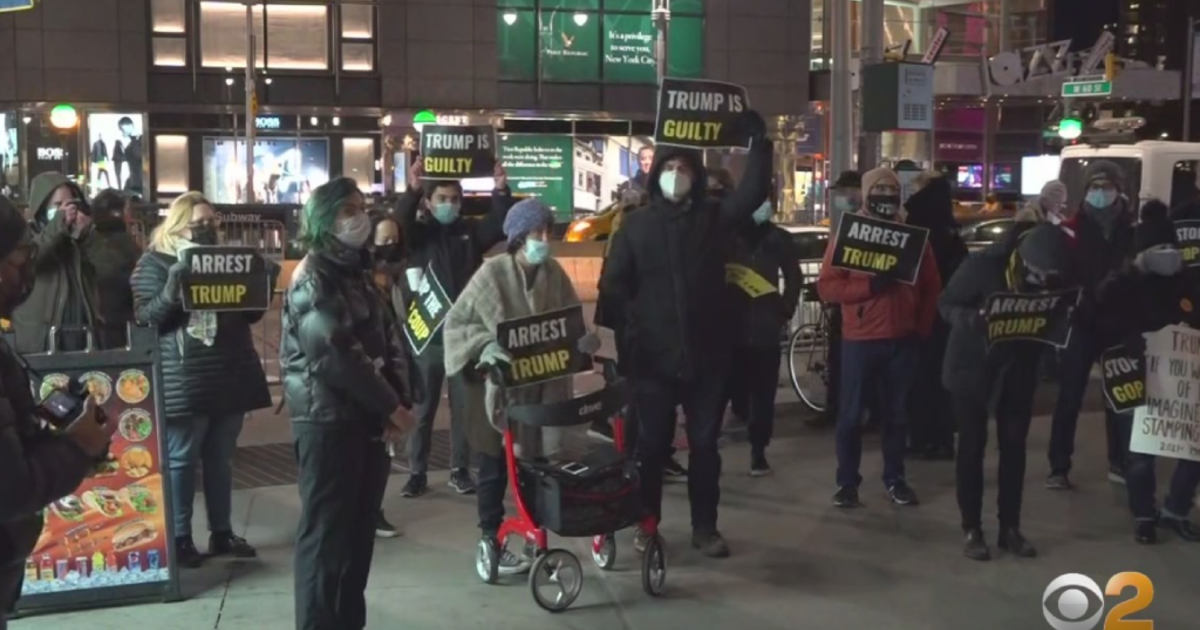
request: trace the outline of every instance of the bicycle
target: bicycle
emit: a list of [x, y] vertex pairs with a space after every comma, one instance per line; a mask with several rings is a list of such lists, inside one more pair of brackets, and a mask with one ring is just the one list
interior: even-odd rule
[[[788, 343], [788, 367], [791, 384], [800, 401], [815, 412], [822, 413], [827, 409], [827, 399], [830, 376], [829, 372], [830, 320], [830, 307], [822, 303], [817, 321], [800, 325], [793, 333]], [[805, 297], [815, 297], [815, 286], [811, 284], [805, 287]]]

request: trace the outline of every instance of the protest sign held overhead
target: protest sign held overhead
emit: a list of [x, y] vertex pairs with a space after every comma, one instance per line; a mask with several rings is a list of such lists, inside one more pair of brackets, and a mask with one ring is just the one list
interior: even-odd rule
[[1178, 247], [1182, 255], [1185, 266], [1190, 267], [1200, 267], [1200, 220], [1182, 220], [1174, 222], [1178, 243]]
[[592, 358], [578, 349], [579, 340], [588, 334], [581, 305], [503, 322], [497, 326], [498, 343], [512, 356], [512, 362], [505, 374], [505, 385], [510, 387], [529, 385], [572, 375], [592, 369]]
[[840, 221], [835, 239], [832, 265], [836, 268], [891, 278], [909, 284], [915, 283], [919, 273], [929, 232], [924, 228], [897, 223], [859, 214], [845, 214]]
[[425, 179], [454, 179], [490, 177], [495, 173], [496, 131], [492, 126], [446, 126], [428, 125], [422, 128], [420, 148], [423, 161]]
[[1145, 404], [1136, 408], [1129, 447], [1131, 452], [1181, 459], [1200, 461], [1200, 331], [1182, 326], [1170, 326], [1147, 336], [1145, 364]]
[[1072, 327], [1071, 319], [1074, 308], [1079, 302], [1081, 292], [1077, 289], [1034, 294], [1016, 293], [995, 293], [987, 299], [984, 311], [987, 327], [988, 345], [1012, 341], [1033, 341], [1065, 348], [1070, 338]]
[[664, 78], [660, 89], [656, 122], [655, 140], [657, 144], [687, 147], [699, 149], [720, 148], [749, 148], [751, 138], [736, 127], [735, 122], [741, 113], [749, 108], [749, 102], [745, 88], [734, 84], [704, 80]]
[[183, 306], [186, 311], [260, 311], [269, 309], [272, 289], [270, 275], [266, 261], [258, 251], [252, 248], [237, 246], [199, 246], [181, 250], [180, 256], [189, 269], [182, 279]]
[[431, 268], [427, 268], [417, 283], [412, 297], [409, 303], [403, 329], [413, 351], [416, 355], [422, 354], [444, 322], [452, 303], [450, 299]]
[[1117, 413], [1124, 413], [1132, 411], [1145, 404], [1145, 367], [1144, 356], [1132, 352], [1125, 346], [1116, 346], [1105, 351], [1101, 357], [1102, 375], [1105, 397], [1110, 409]]

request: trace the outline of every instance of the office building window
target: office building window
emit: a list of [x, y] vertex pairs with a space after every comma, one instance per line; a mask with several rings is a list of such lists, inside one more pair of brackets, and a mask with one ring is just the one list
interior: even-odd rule
[[151, 0], [151, 24], [153, 33], [152, 44], [152, 53], [153, 65], [160, 67], [183, 67], [187, 65], [187, 26], [185, 0]]
[[[253, 31], [256, 42], [256, 67], [285, 70], [327, 70], [329, 66], [328, 6], [271, 3], [253, 6]], [[245, 67], [247, 47], [246, 5], [233, 2], [203, 1], [200, 5], [200, 52], [202, 66], [211, 68], [234, 67]]]
[[376, 158], [375, 151], [375, 141], [371, 138], [343, 138], [343, 176], [355, 179], [360, 188], [365, 191], [370, 189], [377, 179], [375, 171]]
[[369, 72], [374, 70], [374, 43], [369, 42], [365, 43], [361, 42], [344, 42], [342, 45], [342, 70], [346, 71], [361, 72]]
[[189, 167], [188, 154], [188, 137], [181, 135], [157, 135], [154, 141], [155, 150], [154, 161], [156, 176], [155, 198], [160, 200], [166, 197], [170, 197], [189, 191], [188, 174]]
[[155, 34], [184, 34], [186, 30], [186, 19], [185, 0], [152, 0], [151, 6], [152, 12], [152, 29]]
[[341, 34], [343, 38], [360, 40], [373, 39], [375, 35], [374, 24], [373, 6], [365, 4], [343, 4], [341, 8]]
[[153, 37], [153, 62], [155, 66], [164, 67], [185, 67], [187, 63], [186, 39], [178, 37]]

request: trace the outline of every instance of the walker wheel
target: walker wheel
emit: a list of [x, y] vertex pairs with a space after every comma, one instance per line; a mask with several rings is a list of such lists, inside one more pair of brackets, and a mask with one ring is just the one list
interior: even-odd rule
[[667, 564], [664, 539], [657, 533], [649, 538], [643, 557], [642, 570], [642, 580], [644, 592], [653, 597], [661, 597], [664, 591], [667, 569]]
[[540, 607], [549, 612], [555, 613], [564, 611], [572, 605], [582, 591], [583, 581], [583, 571], [579, 560], [574, 554], [562, 549], [552, 549], [536, 559], [532, 566], [529, 577], [530, 590], [534, 600]]
[[592, 557], [596, 565], [601, 569], [606, 571], [612, 569], [615, 564], [617, 552], [617, 547], [615, 537], [611, 534], [594, 536], [592, 543]]
[[477, 547], [476, 566], [477, 574], [482, 581], [487, 584], [494, 584], [498, 581], [499, 561], [499, 549], [497, 543], [486, 538], [482, 538], [479, 542]]

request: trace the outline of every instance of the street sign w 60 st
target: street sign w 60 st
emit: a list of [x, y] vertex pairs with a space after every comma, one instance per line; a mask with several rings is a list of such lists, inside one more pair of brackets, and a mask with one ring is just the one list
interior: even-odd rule
[[1092, 80], [1086, 81], [1063, 82], [1062, 87], [1062, 96], [1067, 98], [1078, 97], [1087, 97], [1110, 96], [1113, 90], [1112, 82], [1105, 80]]

